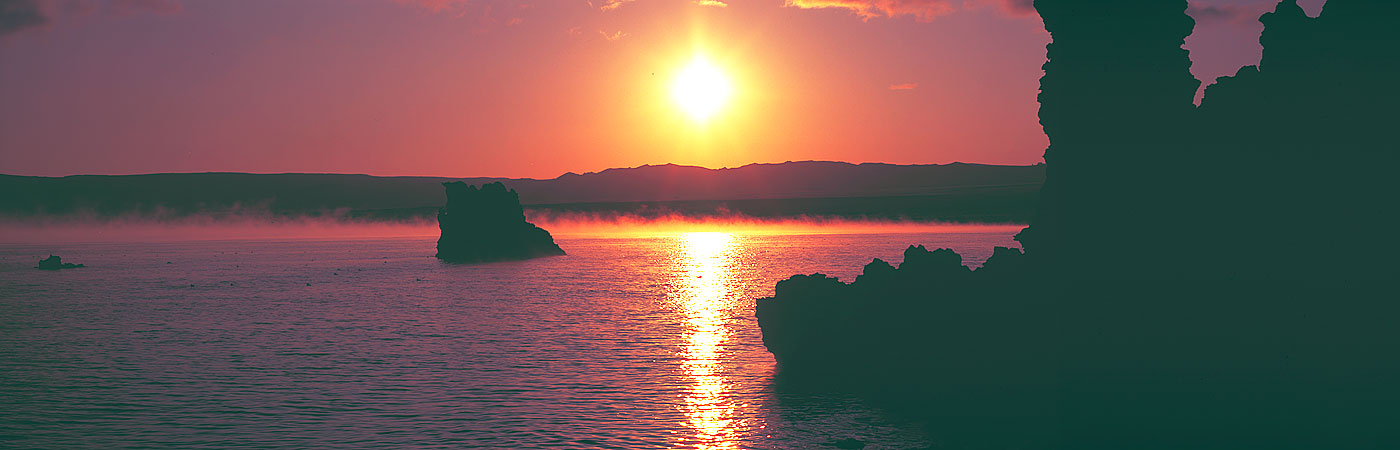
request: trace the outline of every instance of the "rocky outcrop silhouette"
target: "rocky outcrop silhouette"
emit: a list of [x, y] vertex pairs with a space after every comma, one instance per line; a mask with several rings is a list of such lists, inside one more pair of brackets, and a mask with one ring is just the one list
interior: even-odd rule
[[481, 188], [461, 182], [443, 182], [447, 195], [447, 205], [439, 210], [438, 219], [441, 235], [437, 247], [437, 257], [448, 262], [482, 262], [525, 259], [566, 254], [555, 242], [549, 232], [527, 221], [517, 193], [498, 182], [485, 184]]
[[[1343, 279], [1391, 278], [1396, 271], [1394, 239], [1377, 238], [1377, 232], [1393, 222], [1391, 208], [1381, 207], [1396, 191], [1394, 171], [1400, 160], [1400, 144], [1393, 132], [1400, 87], [1395, 81], [1400, 75], [1400, 33], [1396, 32], [1395, 18], [1400, 16], [1400, 2], [1373, 2], [1333, 0], [1317, 18], [1309, 18], [1294, 1], [1285, 1], [1259, 19], [1265, 26], [1260, 38], [1264, 50], [1259, 66], [1248, 66], [1210, 86], [1191, 124], [1201, 145], [1193, 147], [1196, 159], [1221, 161], [1217, 169], [1200, 176], [1192, 196], [1217, 221], [1214, 229], [1192, 228], [1204, 246], [1231, 249], [1229, 272], [1247, 277], [1321, 277]], [[1302, 236], [1319, 237], [1316, 245], [1290, 245]]]
[[[904, 251], [904, 260], [897, 267], [878, 258], [873, 260], [853, 282], [846, 283], [820, 273], [793, 276], [776, 284], [775, 296], [756, 300], [756, 313], [766, 346], [785, 368], [801, 367], [820, 370], [831, 361], [846, 361], [845, 366], [860, 370], [880, 369], [891, 343], [914, 342], [891, 336], [904, 331], [929, 332], [926, 321], [933, 317], [953, 317], [952, 311], [964, 308], [990, 305], [982, 301], [1001, 296], [995, 282], [1018, 271], [1020, 250], [998, 247], [984, 266], [975, 271], [962, 264], [962, 257], [951, 249], [943, 248], [930, 251], [923, 246], [911, 246]], [[890, 326], [893, 320], [907, 326]], [[905, 352], [904, 348], [895, 348], [894, 352]]]
[[1042, 86], [1040, 118], [1051, 145], [1046, 151], [1047, 173], [1038, 214], [1020, 238], [1028, 253], [1071, 278], [1277, 279], [1297, 276], [1371, 280], [1394, 272], [1394, 240], [1373, 238], [1376, 228], [1389, 223], [1384, 205], [1395, 189], [1391, 180], [1400, 147], [1392, 134], [1400, 59], [1394, 57], [1400, 42], [1392, 20], [1400, 14], [1400, 2], [1328, 1], [1318, 18], [1308, 18], [1294, 0], [1281, 1], [1273, 12], [1262, 15], [1264, 55], [1259, 66], [1248, 66], [1208, 87], [1199, 109], [1191, 104], [1198, 84], [1190, 75], [1188, 54], [1180, 46], [1193, 27], [1184, 1], [1116, 1], [1039, 0], [1035, 3], [1052, 35]]
[[[1175, 221], [1182, 183], [1181, 158], [1170, 156], [1190, 140], [1185, 134], [1199, 82], [1191, 75], [1189, 53], [1181, 47], [1195, 24], [1185, 13], [1187, 1], [1040, 0], [1035, 4], [1052, 36], [1041, 82], [1039, 119], [1051, 143], [1045, 154], [1047, 177], [1033, 224], [1019, 238], [1026, 250], [1037, 257], [1058, 261], [1050, 266], [1086, 273], [1089, 266], [1107, 277], [1146, 274], [1175, 266], [1158, 258], [1151, 266], [1100, 264], [1127, 244], [1142, 245], [1143, 225]], [[1172, 239], [1173, 234], [1152, 234], [1149, 240]]]
[[62, 262], [62, 257], [55, 255], [49, 255], [49, 257], [44, 259], [39, 262], [36, 268], [42, 270], [55, 270], [78, 268], [86, 267], [82, 264], [66, 263]]
[[[1021, 443], [1020, 448], [1045, 448], [1054, 419], [1057, 341], [1051, 339], [1058, 324], [1049, 301], [1038, 295], [1039, 288], [1018, 272], [1023, 256], [1019, 250], [1001, 248], [976, 271], [963, 265], [961, 256], [951, 250], [909, 246], [897, 266], [879, 259], [874, 260], [849, 284], [823, 274], [797, 275], [776, 283], [774, 296], [757, 300], [756, 313], [764, 344], [778, 361], [777, 387], [815, 385], [817, 389], [853, 390], [912, 411], [921, 420], [944, 428], [931, 434], [949, 448], [961, 448], [956, 436], [981, 427], [975, 442], [965, 442], [972, 448], [998, 448], [982, 438], [1000, 435]], [[984, 433], [988, 423], [996, 423], [996, 433]]]
[[[1400, 445], [1387, 420], [1388, 405], [1400, 402], [1400, 358], [1400, 336], [1384, 318], [1400, 315], [1390, 282], [1396, 271], [1394, 241], [1377, 233], [1393, 223], [1394, 172], [1400, 149], [1393, 135], [1394, 105], [1400, 104], [1400, 34], [1393, 22], [1400, 14], [1400, 2], [1328, 1], [1318, 18], [1309, 18], [1290, 0], [1263, 16], [1263, 60], [1209, 86], [1199, 108], [1191, 103], [1199, 83], [1189, 74], [1190, 56], [1181, 47], [1194, 25], [1184, 0], [1035, 0], [1053, 42], [1047, 48], [1040, 117], [1048, 138], [1047, 175], [1033, 224], [1016, 236], [1024, 249], [999, 249], [979, 270], [967, 270], [952, 251], [911, 248], [898, 268], [877, 259], [851, 284], [818, 274], [796, 276], [778, 283], [773, 297], [757, 300], [756, 310], [764, 341], [779, 363], [779, 378], [827, 381], [903, 404], [945, 427], [937, 433], [954, 442], [960, 430], [995, 429], [994, 433], [966, 435], [959, 448], [1393, 448]], [[992, 436], [1028, 436], [1026, 441], [988, 443]]]

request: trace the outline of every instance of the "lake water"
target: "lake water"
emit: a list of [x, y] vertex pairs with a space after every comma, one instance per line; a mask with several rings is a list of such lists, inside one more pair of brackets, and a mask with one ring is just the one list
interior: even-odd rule
[[[852, 438], [869, 443], [866, 449], [907, 449], [937, 444], [922, 428], [843, 393], [786, 392], [774, 385], [775, 363], [763, 346], [753, 311], [754, 299], [772, 294], [774, 283], [795, 273], [824, 272], [850, 281], [873, 256], [896, 263], [907, 244], [955, 248], [974, 266], [990, 255], [993, 246], [1014, 246], [1015, 226], [888, 233], [771, 235], [734, 232], [673, 233], [647, 236], [558, 236], [569, 256], [479, 265], [447, 265], [433, 258], [435, 237], [376, 239], [208, 241], [0, 245], [0, 447], [27, 448], [270, 448], [466, 448], [829, 448], [834, 440]], [[89, 267], [55, 273], [31, 268], [50, 252]]]

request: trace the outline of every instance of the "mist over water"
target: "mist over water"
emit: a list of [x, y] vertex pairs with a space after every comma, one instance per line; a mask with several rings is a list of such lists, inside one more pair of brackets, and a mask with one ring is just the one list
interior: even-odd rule
[[[173, 217], [156, 217], [133, 214], [108, 217], [89, 215], [26, 217], [0, 217], [0, 244], [55, 243], [167, 242], [196, 240], [339, 239], [359, 239], [393, 237], [436, 237], [439, 233], [437, 221], [424, 219], [384, 220], [353, 219], [342, 216], [280, 216], [258, 213], [202, 214]], [[692, 232], [723, 232], [762, 235], [881, 233], [956, 233], [996, 231], [1019, 231], [1024, 224], [978, 224], [822, 217], [759, 218], [736, 214], [713, 216], [688, 216], [678, 214], [655, 216], [607, 213], [563, 213], [526, 209], [527, 219], [556, 235], [573, 236], [653, 236]]]
[[[501, 448], [813, 448], [849, 437], [865, 441], [870, 449], [930, 446], [922, 427], [845, 394], [794, 391], [774, 384], [775, 364], [763, 345], [753, 314], [753, 299], [773, 294], [773, 283], [794, 273], [824, 272], [850, 281], [872, 256], [896, 262], [907, 244], [955, 248], [974, 266], [989, 256], [993, 246], [1014, 246], [1015, 227], [960, 227], [872, 233], [873, 227], [835, 234], [725, 231], [682, 232], [663, 227], [623, 237], [582, 227], [555, 232], [568, 256], [481, 265], [449, 265], [432, 258], [436, 235], [406, 237], [40, 244], [0, 244], [0, 387], [0, 432], [21, 447], [80, 448], [124, 446], [178, 448], [330, 447]], [[35, 260], [51, 252], [89, 267], [58, 272], [34, 271]]]

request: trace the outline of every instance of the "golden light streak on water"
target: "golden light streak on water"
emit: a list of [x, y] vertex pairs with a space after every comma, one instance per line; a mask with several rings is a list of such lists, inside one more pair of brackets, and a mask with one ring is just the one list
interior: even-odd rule
[[726, 297], [729, 292], [731, 273], [736, 263], [736, 241], [731, 234], [719, 232], [696, 232], [682, 234], [683, 266], [679, 304], [683, 307], [687, 322], [687, 332], [683, 366], [690, 381], [685, 397], [684, 407], [691, 426], [696, 433], [700, 449], [738, 449], [738, 436], [735, 425], [735, 407], [730, 400], [731, 385], [722, 372], [723, 345], [729, 333], [724, 323]]

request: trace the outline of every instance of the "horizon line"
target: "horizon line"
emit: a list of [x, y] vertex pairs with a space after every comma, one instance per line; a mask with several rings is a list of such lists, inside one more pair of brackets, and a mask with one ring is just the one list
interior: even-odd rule
[[361, 176], [381, 178], [422, 178], [467, 179], [522, 180], [545, 181], [558, 179], [569, 175], [578, 176], [593, 175], [616, 170], [633, 170], [654, 167], [667, 167], [692, 168], [713, 171], [735, 170], [755, 166], [770, 166], [806, 163], [824, 163], [845, 164], [854, 166], [871, 165], [918, 167], [960, 165], [970, 165], [1012, 167], [1032, 167], [1045, 164], [1043, 160], [1032, 164], [997, 164], [955, 161], [944, 163], [911, 163], [907, 164], [867, 161], [858, 163], [854, 162], [829, 160], [789, 160], [780, 162], [754, 162], [735, 167], [723, 167], [715, 168], [698, 165], [670, 163], [658, 164], [645, 164], [627, 167], [611, 167], [600, 170], [581, 173], [568, 171], [551, 178], [517, 177], [481, 175], [463, 176], [431, 175], [385, 175], [362, 173], [334, 172], [266, 172], [220, 171], [166, 172], [111, 173], [82, 173], [63, 175], [33, 175], [0, 173], [4, 177], [44, 178], [57, 179], [75, 177], [114, 177], [176, 175], [213, 175], [217, 174], [238, 175], [324, 175]]

